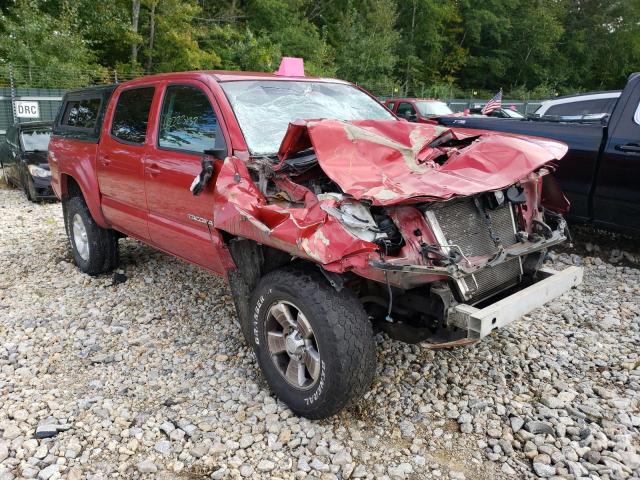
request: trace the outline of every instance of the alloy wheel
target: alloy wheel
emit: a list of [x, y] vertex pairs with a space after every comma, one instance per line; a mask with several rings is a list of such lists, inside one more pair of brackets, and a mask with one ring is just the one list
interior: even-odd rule
[[284, 301], [278, 301], [271, 306], [266, 317], [266, 330], [267, 343], [270, 356], [280, 374], [292, 386], [301, 390], [307, 390], [314, 386], [320, 377], [321, 369], [320, 354], [312, 327], [305, 315], [292, 303]]

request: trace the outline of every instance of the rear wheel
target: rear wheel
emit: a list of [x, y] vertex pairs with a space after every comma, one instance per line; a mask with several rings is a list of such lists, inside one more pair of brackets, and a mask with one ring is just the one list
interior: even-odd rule
[[314, 419], [326, 418], [336, 413], [352, 400], [360, 397], [369, 387], [375, 374], [376, 356], [371, 324], [359, 300], [347, 289], [337, 292], [318, 271], [293, 268], [272, 271], [261, 279], [252, 296], [250, 312], [252, 312], [250, 338], [261, 369], [273, 392], [297, 414]]
[[95, 223], [83, 198], [79, 197], [73, 197], [65, 201], [65, 224], [75, 262], [82, 271], [90, 275], [96, 275], [107, 272], [115, 268], [118, 263], [118, 240], [114, 230], [102, 228]]

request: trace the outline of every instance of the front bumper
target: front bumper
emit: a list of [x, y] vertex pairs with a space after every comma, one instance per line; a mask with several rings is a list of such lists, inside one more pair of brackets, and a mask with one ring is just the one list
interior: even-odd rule
[[42, 200], [56, 199], [54, 192], [51, 185], [51, 177], [39, 177], [31, 176], [33, 181], [36, 192], [36, 198]]
[[486, 307], [479, 309], [462, 303], [450, 308], [448, 321], [452, 326], [467, 330], [467, 338], [464, 343], [470, 343], [478, 340], [488, 335], [495, 329], [503, 327], [520, 318], [535, 309], [540, 307], [557, 298], [572, 288], [582, 283], [583, 273], [583, 267], [572, 266], [560, 271], [545, 268], [538, 270], [538, 276], [543, 278], [526, 288], [515, 293]]

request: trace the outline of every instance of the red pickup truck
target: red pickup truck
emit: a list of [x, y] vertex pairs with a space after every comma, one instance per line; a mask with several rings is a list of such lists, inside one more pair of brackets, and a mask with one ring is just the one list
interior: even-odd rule
[[402, 121], [360, 88], [339, 80], [254, 73], [201, 71], [150, 76], [112, 86], [90, 88], [66, 93], [55, 123], [49, 153], [53, 189], [62, 202], [66, 228], [75, 261], [82, 271], [95, 276], [118, 266], [118, 238], [130, 236], [228, 279], [241, 327], [273, 392], [297, 413], [314, 419], [332, 415], [367, 390], [376, 372], [374, 329], [397, 339], [436, 348], [473, 343], [581, 282], [582, 270], [574, 266], [559, 272], [541, 268], [546, 250], [568, 238], [562, 214], [569, 206], [552, 177], [553, 163], [566, 153], [566, 145], [555, 141], [492, 132], [465, 130]]

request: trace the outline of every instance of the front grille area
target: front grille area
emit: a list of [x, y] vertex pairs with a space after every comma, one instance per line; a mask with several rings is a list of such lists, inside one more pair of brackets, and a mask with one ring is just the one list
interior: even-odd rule
[[[517, 243], [515, 226], [511, 204], [507, 203], [493, 210], [486, 210], [491, 218], [491, 229], [474, 203], [473, 198], [467, 198], [460, 200], [435, 204], [427, 211], [427, 218], [432, 225], [439, 242], [444, 245], [457, 245], [467, 257], [494, 255], [498, 250], [491, 236], [491, 231], [496, 235], [504, 246], [509, 246]], [[489, 267], [456, 282], [460, 293], [465, 300], [479, 301], [518, 283], [522, 272], [520, 258], [515, 258], [494, 267]]]

